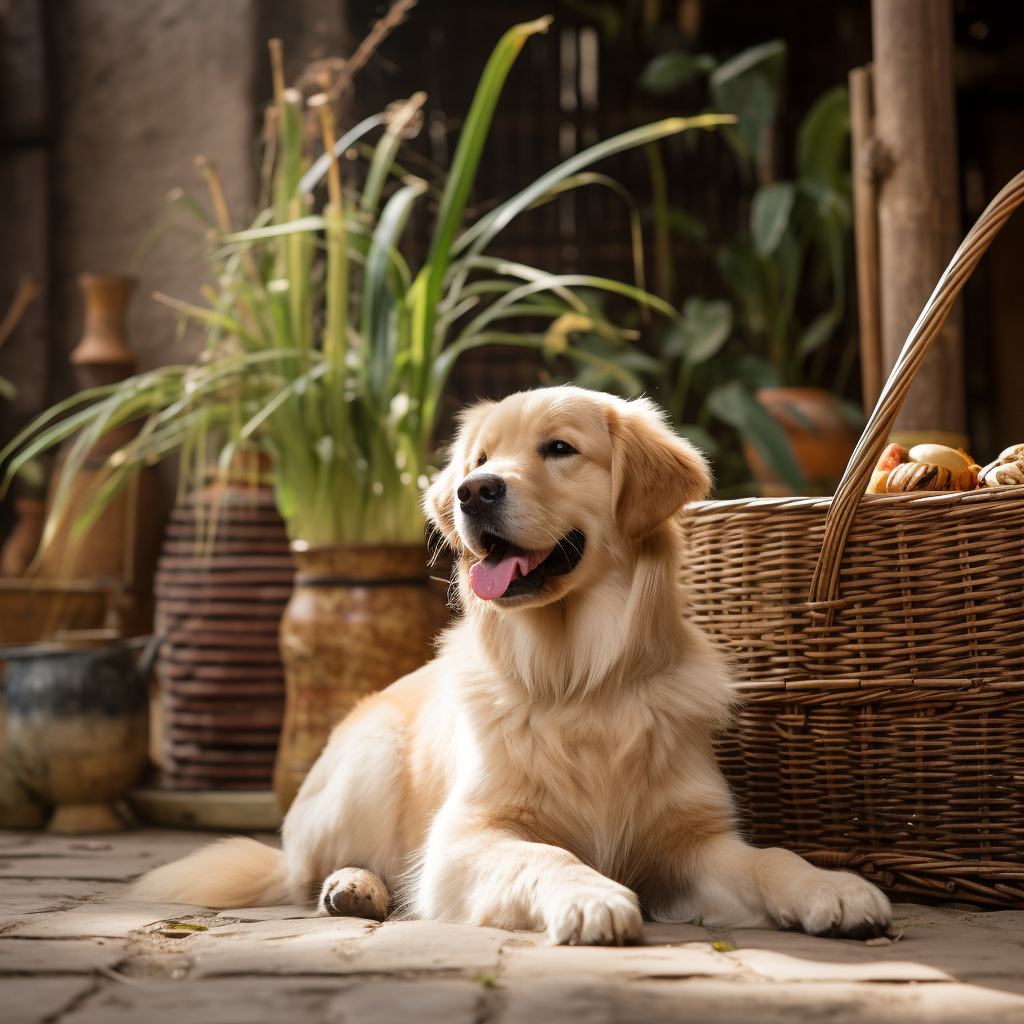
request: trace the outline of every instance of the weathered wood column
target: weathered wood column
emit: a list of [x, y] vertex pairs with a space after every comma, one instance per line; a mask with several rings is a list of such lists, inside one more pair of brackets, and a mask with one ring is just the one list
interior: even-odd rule
[[[891, 159], [891, 170], [880, 183], [878, 196], [882, 359], [887, 375], [922, 308], [961, 239], [956, 138], [955, 96], [952, 67], [953, 33], [952, 0], [872, 0], [875, 137]], [[896, 425], [898, 433], [926, 431], [937, 441], [936, 432], [965, 433], [964, 367], [961, 307], [957, 304], [912, 387]]]

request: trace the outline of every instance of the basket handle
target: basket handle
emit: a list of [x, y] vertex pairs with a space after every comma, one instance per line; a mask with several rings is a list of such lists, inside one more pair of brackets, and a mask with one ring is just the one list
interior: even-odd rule
[[842, 559], [847, 540], [862, 497], [914, 378], [946, 320], [959, 293], [987, 249], [1015, 209], [1024, 201], [1024, 174], [1022, 170], [992, 200], [967, 235], [941, 277], [908, 337], [850, 459], [828, 509], [822, 547], [810, 585], [808, 600], [811, 611], [824, 612], [826, 626], [831, 624], [836, 605]]

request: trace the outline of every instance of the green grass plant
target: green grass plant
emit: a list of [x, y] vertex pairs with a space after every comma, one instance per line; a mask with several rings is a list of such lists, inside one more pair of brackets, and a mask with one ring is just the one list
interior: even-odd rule
[[[21, 465], [48, 448], [72, 437], [46, 531], [58, 529], [74, 475], [102, 434], [128, 421], [142, 420], [138, 435], [108, 458], [106, 479], [74, 530], [87, 529], [113, 494], [139, 469], [180, 450], [182, 489], [206, 479], [212, 454], [226, 479], [238, 451], [257, 450], [269, 456], [278, 506], [292, 537], [312, 544], [413, 542], [423, 537], [420, 493], [429, 481], [443, 390], [456, 359], [469, 349], [488, 344], [525, 345], [618, 369], [614, 360], [574, 351], [566, 325], [581, 317], [612, 344], [628, 345], [625, 333], [608, 321], [593, 300], [594, 292], [614, 293], [681, 323], [677, 309], [644, 291], [638, 217], [632, 204], [636, 285], [583, 274], [559, 275], [486, 255], [485, 249], [514, 217], [570, 188], [611, 181], [586, 169], [602, 159], [688, 129], [708, 129], [735, 119], [720, 115], [672, 118], [627, 131], [565, 161], [467, 227], [465, 213], [498, 98], [516, 57], [531, 34], [547, 31], [549, 17], [510, 28], [494, 49], [480, 80], [446, 178], [425, 260], [414, 270], [403, 255], [403, 238], [413, 209], [429, 192], [428, 183], [395, 164], [400, 146], [421, 117], [422, 93], [336, 137], [328, 96], [314, 97], [325, 154], [313, 163], [305, 155], [303, 95], [284, 86], [279, 47], [272, 47], [275, 70], [274, 128], [264, 166], [272, 168], [266, 201], [247, 230], [233, 231], [214, 167], [203, 168], [213, 194], [214, 219], [191, 201], [192, 211], [205, 219], [216, 286], [205, 289], [206, 306], [156, 296], [205, 329], [206, 344], [194, 364], [162, 367], [71, 397], [35, 420], [4, 452], [8, 481]], [[343, 178], [338, 158], [383, 125], [384, 132], [372, 149], [360, 189]], [[539, 334], [514, 330], [521, 318], [554, 325]]]

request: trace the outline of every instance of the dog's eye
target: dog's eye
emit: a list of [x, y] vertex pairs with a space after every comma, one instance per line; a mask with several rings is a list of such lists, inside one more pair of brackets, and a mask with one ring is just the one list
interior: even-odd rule
[[556, 439], [548, 442], [541, 446], [541, 455], [545, 458], [559, 458], [578, 454], [578, 452], [572, 445], [565, 441]]
[[487, 457], [485, 453], [481, 453], [478, 458], [476, 465], [480, 466], [487, 462]]

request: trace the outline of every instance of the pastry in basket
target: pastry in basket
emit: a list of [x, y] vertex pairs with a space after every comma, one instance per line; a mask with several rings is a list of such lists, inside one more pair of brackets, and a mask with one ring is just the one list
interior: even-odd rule
[[874, 470], [867, 489], [867, 493], [878, 494], [886, 494], [886, 485], [890, 472], [897, 466], [906, 461], [909, 452], [900, 445], [893, 443], [885, 449]]
[[868, 493], [894, 493], [910, 491], [948, 491], [971, 490], [977, 487], [979, 468], [965, 451], [936, 444], [921, 444], [907, 450], [896, 444], [891, 444], [883, 453], [869, 483]]
[[1017, 444], [1004, 450], [996, 460], [987, 465], [979, 472], [978, 481], [978, 487], [986, 487], [1024, 484], [1024, 444]]

